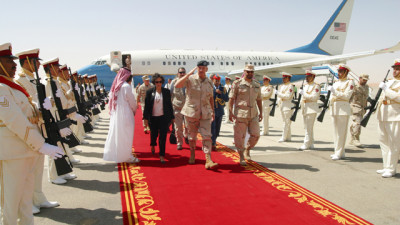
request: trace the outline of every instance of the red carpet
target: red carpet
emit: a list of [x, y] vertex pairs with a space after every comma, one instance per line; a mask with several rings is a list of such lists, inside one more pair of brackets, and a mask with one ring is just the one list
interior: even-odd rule
[[[176, 151], [176, 145], [167, 144], [166, 155], [167, 164], [161, 164], [158, 157], [157, 150], [155, 156], [151, 154], [149, 145], [150, 141], [149, 133], [144, 135], [141, 120], [141, 113], [137, 112], [136, 119], [135, 136], [133, 145], [135, 154], [142, 160], [139, 164], [119, 164], [119, 171], [123, 216], [124, 224], [160, 224], [187, 225], [238, 224], [243, 225], [254, 224], [370, 224], [370, 223], [311, 192], [258, 164], [251, 161], [247, 167], [238, 166], [238, 154], [225, 146], [218, 144], [217, 151], [212, 153], [213, 160], [220, 164], [217, 170], [204, 170], [205, 156], [199, 147], [196, 152], [196, 165], [187, 165], [189, 157], [188, 145], [184, 145], [184, 150]], [[201, 147], [201, 141], [197, 144]]]

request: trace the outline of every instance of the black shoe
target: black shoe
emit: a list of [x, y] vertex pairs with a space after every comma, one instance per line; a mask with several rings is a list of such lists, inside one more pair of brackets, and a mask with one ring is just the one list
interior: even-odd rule
[[185, 141], [186, 142], [184, 143], [189, 144], [189, 140], [186, 136]]
[[155, 147], [153, 146], [151, 146], [151, 153], [154, 154], [155, 154]]

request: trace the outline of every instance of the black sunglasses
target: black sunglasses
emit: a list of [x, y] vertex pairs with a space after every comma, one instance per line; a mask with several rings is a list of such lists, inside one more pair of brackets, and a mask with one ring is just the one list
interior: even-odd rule
[[186, 73], [185, 71], [181, 72], [183, 71], [179, 72], [177, 72], [181, 74]]
[[164, 83], [161, 81], [155, 81], [155, 83]]

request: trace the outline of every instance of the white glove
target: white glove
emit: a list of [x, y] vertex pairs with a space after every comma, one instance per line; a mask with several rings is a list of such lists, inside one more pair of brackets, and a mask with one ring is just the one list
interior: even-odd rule
[[90, 118], [88, 116], [84, 116], [86, 122], [88, 119]]
[[79, 88], [78, 84], [76, 82], [75, 86], [75, 90], [79, 92], [80, 89]]
[[77, 113], [76, 112], [75, 119], [75, 120], [81, 123], [85, 123], [86, 122], [85, 117], [84, 117], [81, 115]]
[[61, 128], [59, 132], [61, 136], [61, 137], [65, 138], [66, 137], [72, 133], [72, 130], [69, 128], [62, 128], [62, 130]]
[[335, 92], [335, 88], [334, 90], [333, 86], [329, 85], [331, 86], [328, 86], [327, 90], [330, 91], [333, 95]]
[[96, 90], [92, 87], [91, 90], [93, 92]]
[[46, 110], [50, 110], [52, 107], [52, 105], [50, 100], [47, 96], [44, 100], [43, 106]]
[[301, 89], [299, 93], [301, 95], [305, 94], [304, 93], [304, 90]]
[[387, 88], [390, 88], [393, 84], [395, 81], [393, 78], [392, 80], [388, 80], [386, 83]]
[[379, 85], [379, 88], [383, 90], [386, 90], [388, 87], [386, 83], [385, 82], [381, 82]]
[[56, 97], [61, 98], [61, 94], [59, 89], [57, 89], [56, 94], [55, 93]]
[[46, 143], [45, 142], [39, 151], [41, 153], [47, 155], [53, 159], [61, 158], [65, 154], [63, 150], [57, 146], [51, 145]]
[[88, 85], [86, 89], [88, 91], [90, 91], [90, 89]]

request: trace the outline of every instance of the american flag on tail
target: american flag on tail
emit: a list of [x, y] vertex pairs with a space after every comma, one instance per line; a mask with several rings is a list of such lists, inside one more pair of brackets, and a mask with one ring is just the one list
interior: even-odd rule
[[336, 22], [334, 24], [334, 31], [345, 32], [346, 32], [346, 23], [342, 23]]

